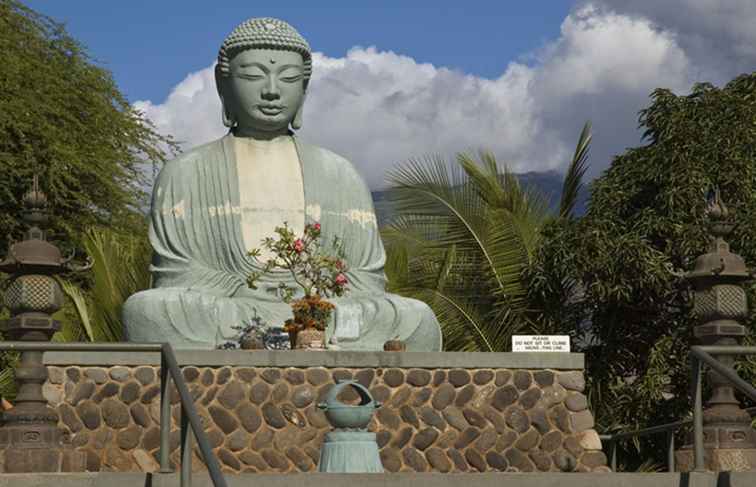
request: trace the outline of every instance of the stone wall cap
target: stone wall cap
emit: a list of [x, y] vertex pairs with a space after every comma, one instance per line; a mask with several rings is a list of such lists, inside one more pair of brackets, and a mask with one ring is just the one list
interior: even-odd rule
[[[713, 487], [720, 484], [718, 475], [712, 472], [672, 473], [608, 473], [604, 474], [590, 473], [491, 473], [400, 473], [378, 474], [341, 474], [310, 472], [305, 475], [281, 474], [262, 474], [265, 484], [272, 487], [348, 487], [356, 485], [367, 487], [382, 487], [388, 485], [396, 487], [414, 487], [423, 486], [454, 487], [463, 483], [476, 487], [552, 487], [557, 486], [568, 487], [590, 485], [601, 487], [676, 487], [685, 482], [691, 485]], [[152, 484], [158, 487], [179, 487], [178, 474], [159, 474], [100, 472], [94, 473], [51, 474], [0, 474], [0, 487], [22, 487], [33, 485], [45, 487], [127, 487]], [[756, 478], [755, 472], [728, 472], [729, 485], [738, 486], [753, 485]], [[247, 486], [261, 480], [261, 474], [225, 475], [230, 487]], [[213, 487], [207, 474], [202, 471], [193, 475], [193, 486], [198, 487]]]
[[[584, 370], [584, 355], [579, 353], [535, 352], [500, 353], [492, 352], [396, 352], [322, 351], [264, 351], [228, 350], [179, 350], [175, 354], [180, 365], [208, 366], [308, 367], [385, 368], [466, 368], [471, 369], [486, 368]], [[46, 352], [43, 359], [46, 365], [114, 366], [147, 365], [160, 365], [160, 358], [158, 352]]]

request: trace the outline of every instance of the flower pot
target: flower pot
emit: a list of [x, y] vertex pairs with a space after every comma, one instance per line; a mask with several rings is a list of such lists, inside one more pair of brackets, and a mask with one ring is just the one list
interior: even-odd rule
[[252, 335], [245, 335], [240, 341], [240, 348], [246, 350], [259, 350], [266, 349], [262, 338], [258, 336]]
[[307, 328], [297, 332], [296, 335], [294, 348], [299, 349], [325, 349], [325, 331], [312, 328]]

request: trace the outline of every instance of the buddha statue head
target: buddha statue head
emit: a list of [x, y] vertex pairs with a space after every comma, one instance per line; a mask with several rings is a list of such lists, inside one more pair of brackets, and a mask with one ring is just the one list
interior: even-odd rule
[[290, 127], [298, 130], [302, 125], [302, 110], [312, 65], [310, 48], [305, 39], [286, 22], [272, 18], [254, 18], [246, 21], [235, 28], [224, 41], [219, 51], [215, 74], [217, 88], [222, 104], [223, 123], [238, 135], [274, 136], [288, 133]]

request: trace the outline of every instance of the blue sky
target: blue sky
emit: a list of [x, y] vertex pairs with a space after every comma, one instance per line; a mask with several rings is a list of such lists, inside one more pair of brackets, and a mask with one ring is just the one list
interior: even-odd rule
[[131, 99], [161, 101], [186, 74], [206, 67], [215, 57], [222, 40], [238, 23], [249, 17], [276, 16], [294, 25], [308, 41], [313, 49], [334, 57], [341, 57], [353, 46], [373, 46], [411, 56], [416, 60], [486, 77], [498, 76], [509, 61], [539, 47], [549, 39], [558, 35], [560, 26], [573, 2], [561, 0], [461, 2], [457, 1], [381, 1], [367, 7], [367, 2], [343, 1], [314, 2], [310, 1], [270, 2], [228, 1], [221, 2], [161, 0], [99, 1], [63, 1], [35, 0], [24, 2], [29, 6], [66, 24], [69, 32], [86, 45], [91, 53], [114, 73], [121, 89]]
[[756, 0], [586, 0], [476, 1], [288, 2], [289, 7], [275, 7], [285, 2], [210, 1], [73, 1], [27, 0], [29, 6], [67, 24], [69, 32], [86, 45], [93, 56], [112, 72], [123, 93], [164, 133], [173, 135], [186, 149], [224, 134], [212, 70], [218, 47], [234, 26], [250, 17], [273, 16], [288, 21], [304, 35], [313, 48], [314, 69], [305, 107], [301, 137], [350, 158], [374, 190], [385, 186], [387, 170], [409, 159], [436, 153], [451, 159], [458, 151], [488, 150], [515, 172], [565, 170], [583, 123], [589, 120], [594, 124], [589, 176], [600, 174], [609, 164], [613, 156], [641, 143], [637, 122], [638, 111], [648, 105], [651, 91], [662, 86], [682, 95], [698, 80], [721, 84], [756, 67]]

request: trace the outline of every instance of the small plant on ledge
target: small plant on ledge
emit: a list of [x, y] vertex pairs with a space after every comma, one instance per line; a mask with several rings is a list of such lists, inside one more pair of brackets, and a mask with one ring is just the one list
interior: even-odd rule
[[247, 350], [264, 349], [269, 348], [268, 343], [269, 332], [266, 326], [260, 317], [256, 315], [242, 324], [237, 326], [231, 326], [231, 329], [236, 330], [237, 334], [233, 340], [225, 342], [216, 348], [224, 350], [243, 349]]
[[[293, 317], [285, 322], [284, 330], [289, 333], [293, 348], [325, 348], [325, 329], [335, 307], [327, 298], [342, 296], [348, 291], [347, 267], [344, 260], [340, 239], [334, 238], [333, 246], [337, 255], [330, 255], [324, 251], [321, 241], [321, 225], [318, 223], [306, 224], [303, 236], [297, 236], [285, 221], [283, 226], [275, 229], [278, 238], [269, 237], [263, 240], [262, 247], [270, 251], [274, 257], [267, 260], [261, 272], [252, 273], [248, 278], [248, 285], [253, 289], [257, 289], [257, 283], [263, 275], [277, 269], [282, 269], [289, 272], [295, 285], [291, 286], [285, 283], [280, 283], [277, 290], [280, 298], [291, 306]], [[262, 253], [261, 249], [254, 249], [248, 253], [258, 259]]]

